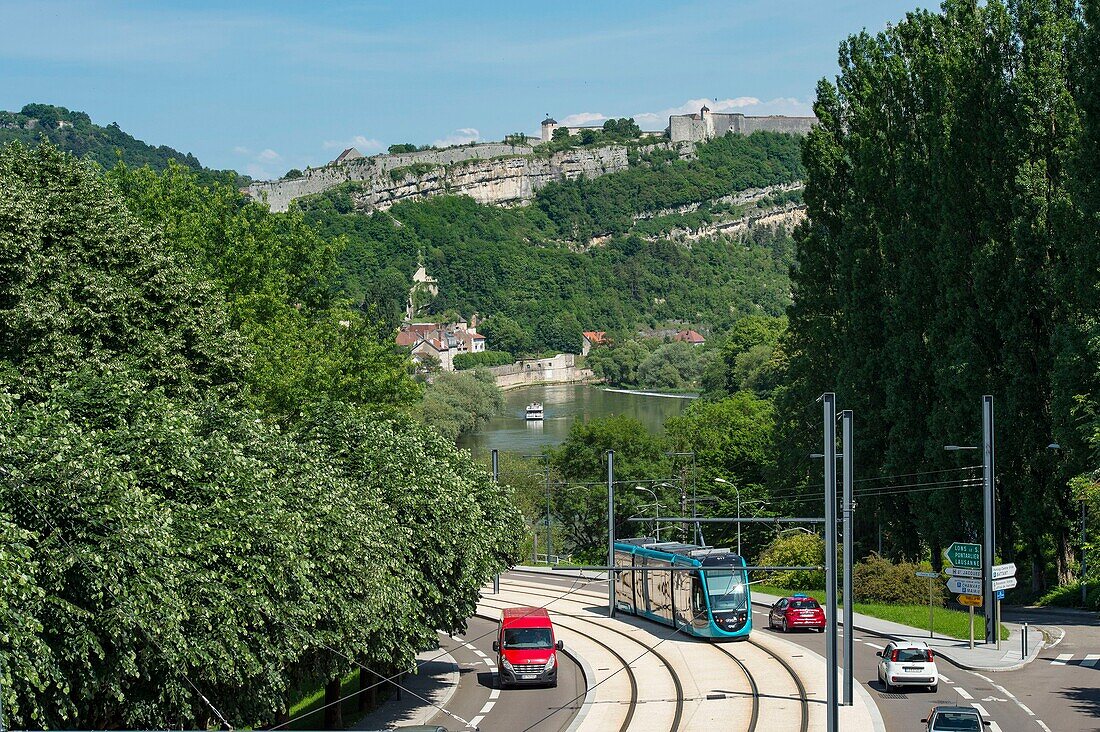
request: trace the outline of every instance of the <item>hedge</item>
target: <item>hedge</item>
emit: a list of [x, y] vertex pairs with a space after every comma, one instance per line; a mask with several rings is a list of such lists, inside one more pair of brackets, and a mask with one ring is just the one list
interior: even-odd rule
[[454, 357], [453, 362], [455, 370], [464, 370], [482, 367], [491, 367], [512, 364], [514, 360], [512, 354], [502, 351], [487, 350], [482, 352], [458, 354]]

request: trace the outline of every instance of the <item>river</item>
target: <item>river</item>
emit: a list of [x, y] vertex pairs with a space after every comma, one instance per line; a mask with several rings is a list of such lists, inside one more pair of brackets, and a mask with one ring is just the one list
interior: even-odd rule
[[[560, 444], [566, 438], [575, 418], [584, 420], [612, 415], [624, 415], [638, 418], [651, 432], [660, 433], [667, 417], [680, 414], [691, 401], [691, 396], [661, 396], [613, 391], [596, 386], [577, 384], [523, 386], [504, 392], [505, 407], [502, 413], [477, 432], [462, 436], [457, 446], [472, 450], [475, 456], [487, 455], [491, 449], [528, 454], [538, 453], [544, 446]], [[545, 420], [528, 422], [525, 418], [525, 406], [539, 400], [544, 406]]]

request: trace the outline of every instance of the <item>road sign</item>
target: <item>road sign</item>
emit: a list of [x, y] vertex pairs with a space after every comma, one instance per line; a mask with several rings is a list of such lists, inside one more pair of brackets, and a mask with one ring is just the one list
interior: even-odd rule
[[981, 579], [957, 578], [952, 577], [947, 583], [947, 588], [950, 592], [958, 594], [978, 595], [982, 593], [982, 583]]
[[1013, 576], [1016, 574], [1017, 569], [1015, 563], [1008, 563], [1006, 564], [994, 565], [992, 568], [992, 579], [995, 580]]
[[940, 574], [936, 572], [921, 572], [919, 571], [914, 574], [918, 577], [927, 578], [936, 578], [940, 577]]
[[946, 566], [943, 572], [949, 576], [969, 578], [981, 578], [981, 569], [974, 569]]
[[997, 600], [1003, 600], [1005, 595], [1004, 590], [999, 590], [995, 592], [995, 596]]
[[960, 594], [957, 599], [963, 605], [971, 607], [981, 607], [983, 603], [983, 597], [980, 595]]
[[1017, 581], [1015, 577], [1006, 577], [1004, 578], [992, 580], [992, 587], [993, 591], [1001, 591], [1013, 588], [1017, 586]]
[[981, 546], [976, 543], [970, 543], [954, 542], [948, 548], [945, 553], [946, 557], [950, 564], [956, 567], [979, 569], [981, 568]]

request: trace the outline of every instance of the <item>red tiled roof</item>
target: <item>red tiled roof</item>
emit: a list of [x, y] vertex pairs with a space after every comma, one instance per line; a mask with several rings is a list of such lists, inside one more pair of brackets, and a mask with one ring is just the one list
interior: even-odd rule
[[410, 347], [415, 345], [420, 339], [420, 335], [414, 331], [408, 330], [400, 331], [396, 338], [396, 345], [404, 347]]
[[597, 344], [606, 342], [606, 332], [600, 331], [585, 331], [582, 335], [592, 343]]
[[675, 337], [675, 341], [682, 341], [694, 344], [700, 344], [705, 342], [705, 338], [697, 332], [689, 329], [678, 332]]

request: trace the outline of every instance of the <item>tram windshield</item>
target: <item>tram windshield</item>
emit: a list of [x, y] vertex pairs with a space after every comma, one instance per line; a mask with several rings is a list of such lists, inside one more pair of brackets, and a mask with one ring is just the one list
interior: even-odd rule
[[731, 571], [709, 571], [705, 573], [711, 611], [717, 612], [746, 609], [746, 589], [743, 579], [743, 573]]

